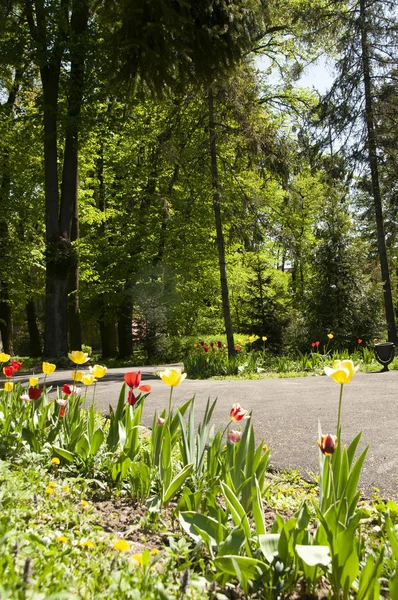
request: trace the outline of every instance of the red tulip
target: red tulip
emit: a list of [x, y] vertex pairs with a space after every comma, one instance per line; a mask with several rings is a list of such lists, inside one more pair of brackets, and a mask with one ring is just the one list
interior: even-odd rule
[[149, 393], [151, 390], [151, 386], [149, 385], [140, 385], [138, 389], [142, 392], [147, 393]]
[[60, 409], [59, 415], [60, 417], [64, 417], [66, 409], [65, 405], [64, 407], [63, 405]]
[[319, 446], [321, 451], [324, 455], [329, 456], [333, 454], [337, 446], [337, 437], [334, 435], [328, 434], [326, 435], [322, 435], [320, 440], [317, 441], [318, 446]]
[[314, 348], [316, 344], [317, 343], [313, 342], [311, 344], [312, 348]]
[[316, 341], [315, 344], [316, 347], [319, 347], [320, 343], [320, 341]]
[[129, 405], [133, 406], [136, 404], [137, 400], [136, 396], [134, 394], [132, 389], [130, 389], [128, 393], [127, 401]]
[[38, 388], [34, 387], [30, 387], [28, 391], [29, 397], [32, 400], [36, 400], [41, 397], [42, 392], [43, 391]]
[[3, 372], [5, 376], [9, 378], [13, 376], [15, 368], [11, 365], [10, 365], [8, 366], [3, 367]]
[[203, 349], [206, 353], [210, 350], [209, 349], [207, 346], [204, 346]]
[[358, 344], [362, 344], [363, 340], [359, 338], [358, 338], [357, 342], [358, 340]]
[[237, 353], [238, 352], [241, 350], [241, 346], [240, 345], [236, 345], [234, 349]]
[[218, 348], [221, 349], [222, 347], [222, 343], [223, 342], [219, 341], [217, 343]]
[[68, 384], [64, 384], [62, 388], [62, 390], [63, 394], [68, 395], [72, 394], [73, 392], [74, 386]]
[[19, 371], [21, 368], [23, 363], [21, 362], [16, 361], [12, 361], [11, 364], [15, 371]]
[[124, 375], [124, 379], [127, 385], [131, 388], [135, 388], [139, 387], [141, 380], [141, 371], [140, 369], [137, 373], [135, 372], [129, 372]]
[[203, 347], [205, 344], [205, 342], [204, 341], [200, 341], [200, 345]]
[[215, 344], [213, 343], [215, 342], [210, 342], [211, 349], [212, 348], [213, 348]]

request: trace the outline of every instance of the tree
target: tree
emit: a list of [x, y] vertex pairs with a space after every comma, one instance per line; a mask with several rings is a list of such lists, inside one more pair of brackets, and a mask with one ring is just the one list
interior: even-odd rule
[[377, 232], [377, 242], [383, 288], [384, 307], [389, 340], [397, 344], [397, 336], [384, 228], [383, 208], [380, 187], [378, 145], [375, 123], [374, 106], [378, 91], [378, 80], [382, 79], [386, 69], [394, 60], [394, 40], [396, 36], [394, 21], [393, 5], [388, 0], [372, 2], [360, 1], [349, 3], [348, 10], [336, 6], [336, 11], [340, 16], [342, 31], [339, 46], [339, 58], [337, 64], [339, 75], [324, 101], [321, 117], [331, 124], [338, 139], [348, 134], [351, 143], [345, 145], [346, 153], [355, 167], [360, 162], [366, 165], [370, 172], [373, 207]]

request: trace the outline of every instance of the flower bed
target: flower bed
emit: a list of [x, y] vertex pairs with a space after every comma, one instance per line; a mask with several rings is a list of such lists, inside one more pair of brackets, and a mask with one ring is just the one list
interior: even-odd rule
[[[208, 400], [202, 422], [195, 424], [195, 399], [177, 408], [173, 406], [173, 388], [183, 382], [185, 374], [177, 369], [167, 369], [160, 376], [170, 390], [168, 408], [154, 415], [151, 431], [141, 426], [141, 414], [150, 387], [141, 384], [141, 371], [126, 373], [117, 405], [105, 416], [95, 411], [95, 385], [107, 372], [100, 364], [92, 367], [90, 373], [82, 374], [78, 368], [89, 358], [85, 353], [71, 352], [70, 357], [76, 366], [69, 381], [56, 391], [46, 387], [46, 375], [54, 370], [50, 363], [43, 363], [43, 385], [35, 378], [24, 384], [13, 382], [15, 369], [7, 358], [3, 371], [8, 380], [0, 394], [0, 476], [2, 483], [0, 533], [3, 545], [0, 561], [1, 598], [180, 598], [227, 597], [280, 598], [311, 594], [315, 597], [360, 598], [398, 597], [398, 563], [397, 504], [378, 501], [374, 507], [359, 503], [358, 481], [367, 450], [356, 457], [360, 434], [345, 449], [340, 446], [344, 386], [349, 383], [357, 370], [351, 360], [337, 361], [325, 372], [341, 386], [336, 435], [319, 433], [320, 478], [318, 499], [312, 487], [299, 480], [281, 490], [267, 471], [270, 451], [263, 441], [256, 443], [250, 413], [237, 404], [232, 406], [224, 427], [216, 430], [211, 421], [216, 402]], [[88, 388], [92, 386], [91, 407], [83, 408]]]

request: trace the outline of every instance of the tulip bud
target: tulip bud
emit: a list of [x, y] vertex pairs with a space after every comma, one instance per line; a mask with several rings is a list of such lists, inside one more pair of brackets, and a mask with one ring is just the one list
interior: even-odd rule
[[233, 444], [237, 443], [241, 440], [242, 434], [240, 431], [235, 430], [231, 430], [228, 434], [228, 438], [229, 442], [233, 443]]
[[337, 447], [338, 442], [337, 441], [337, 436], [329, 434], [326, 435], [322, 435], [320, 440], [316, 441], [321, 451], [324, 455], [329, 456], [333, 454]]

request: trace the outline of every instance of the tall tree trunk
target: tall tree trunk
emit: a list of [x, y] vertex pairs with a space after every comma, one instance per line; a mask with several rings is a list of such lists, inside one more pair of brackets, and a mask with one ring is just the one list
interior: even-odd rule
[[36, 310], [35, 304], [33, 298], [29, 298], [26, 304], [26, 311], [28, 328], [30, 344], [30, 357], [37, 357], [41, 356], [42, 351], [40, 333], [37, 325]]
[[220, 206], [220, 193], [216, 145], [216, 132], [214, 116], [213, 89], [210, 86], [208, 91], [209, 129], [210, 156], [211, 162], [211, 172], [213, 195], [213, 206], [215, 219], [219, 264], [222, 301], [225, 328], [227, 340], [228, 354], [230, 358], [235, 355], [233, 332], [230, 308], [229, 295], [225, 257], [225, 249], [224, 238], [222, 228], [222, 222]]
[[7, 282], [2, 281], [0, 284], [0, 331], [3, 350], [6, 354], [14, 355], [12, 339], [12, 316], [11, 307], [9, 299], [9, 291]]
[[[100, 333], [102, 358], [117, 357], [117, 333], [115, 313], [109, 305], [104, 294], [99, 293], [96, 299], [98, 306], [98, 311], [99, 317], [98, 321]], [[99, 182], [98, 191], [95, 195], [97, 203], [98, 209], [104, 213], [104, 218], [101, 222], [99, 229], [99, 234], [102, 239], [107, 239], [107, 235], [105, 223], [105, 215], [106, 205], [104, 171], [104, 148], [103, 141], [101, 138], [96, 163], [96, 176]]]
[[127, 358], [133, 355], [132, 327], [133, 305], [133, 282], [130, 280], [126, 282], [122, 302], [120, 306], [120, 309], [118, 321], [119, 357], [122, 358]]
[[[0, 238], [3, 248], [7, 248], [9, 235], [8, 220], [8, 210], [10, 198], [10, 187], [11, 183], [10, 170], [10, 150], [6, 143], [2, 156], [2, 174], [0, 182]], [[0, 332], [4, 352], [13, 356], [14, 351], [13, 346], [13, 335], [12, 314], [10, 294], [10, 281], [2, 277], [0, 280]], [[16, 69], [13, 81], [6, 101], [1, 107], [4, 111], [4, 115], [7, 119], [11, 128], [14, 115], [14, 108], [21, 78], [23, 74], [22, 69]]]
[[367, 30], [365, 0], [360, 0], [360, 23], [362, 54], [362, 66], [365, 95], [365, 113], [366, 119], [368, 152], [371, 175], [372, 191], [376, 218], [378, 251], [382, 276], [385, 313], [389, 341], [397, 344], [397, 335], [394, 314], [394, 307], [392, 297], [390, 277], [385, 237], [381, 195], [380, 190], [374, 115], [373, 110], [373, 100], [371, 86], [371, 70], [369, 54]]
[[[81, 328], [78, 288], [79, 288], [79, 266], [77, 254], [73, 254], [75, 259], [71, 265], [69, 276], [68, 312], [69, 340], [69, 345], [72, 350], [81, 350], [82, 345]], [[78, 239], [78, 216], [77, 197], [76, 200], [75, 213], [73, 217], [71, 233], [71, 241], [73, 242]]]
[[[72, 246], [72, 222], [77, 206], [78, 128], [83, 93], [86, 46], [84, 37], [88, 24], [88, 0], [72, 0], [71, 11], [68, 0], [61, 0], [58, 27], [57, 31], [52, 31], [47, 19], [49, 18], [43, 2], [25, 2], [25, 12], [31, 34], [36, 46], [36, 59], [40, 69], [43, 92], [44, 160], [46, 219], [46, 301], [45, 324], [45, 355], [55, 357], [68, 354], [68, 296], [71, 270], [76, 266], [76, 255]], [[68, 106], [61, 194], [59, 199], [58, 162], [58, 142], [57, 138], [60, 67], [68, 41], [71, 65], [69, 75]]]
[[67, 234], [61, 235], [58, 219], [59, 199], [58, 185], [57, 144], [57, 119], [60, 65], [60, 60], [55, 63], [47, 64], [40, 69], [43, 89], [44, 103], [43, 113], [44, 133], [44, 163], [45, 185], [46, 223], [46, 287], [44, 355], [53, 358], [67, 354], [68, 348], [68, 329], [67, 306], [69, 266], [71, 248], [70, 238]]
[[102, 354], [102, 358], [109, 358], [117, 356], [117, 347], [116, 326], [114, 322], [107, 322], [103, 320], [99, 320], [100, 333], [101, 341]]
[[[83, 98], [84, 82], [84, 72], [86, 52], [86, 45], [84, 37], [87, 31], [89, 12], [87, 0], [73, 0], [72, 5], [70, 46], [71, 50], [71, 65], [68, 96], [68, 112], [65, 145], [61, 192], [60, 225], [61, 235], [67, 236], [70, 231], [70, 243], [76, 242], [79, 235], [78, 206], [78, 144], [79, 122]], [[78, 258], [73, 248], [71, 255], [72, 259], [69, 266], [70, 270], [69, 275], [68, 313], [69, 323], [69, 339], [71, 348], [81, 350], [81, 329], [78, 292], [79, 282], [79, 271]]]

